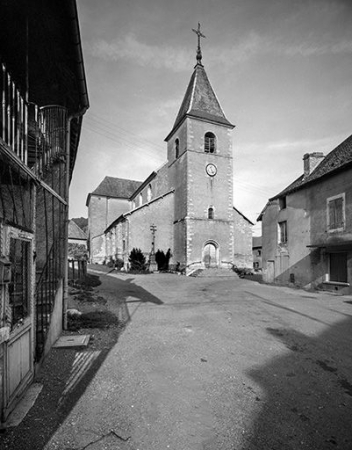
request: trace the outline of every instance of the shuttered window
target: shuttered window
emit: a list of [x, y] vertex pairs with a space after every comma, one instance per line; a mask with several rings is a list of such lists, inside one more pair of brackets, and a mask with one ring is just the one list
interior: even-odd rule
[[340, 197], [334, 198], [330, 200], [328, 200], [328, 216], [329, 222], [328, 226], [330, 230], [339, 229], [344, 227], [344, 200], [342, 196]]

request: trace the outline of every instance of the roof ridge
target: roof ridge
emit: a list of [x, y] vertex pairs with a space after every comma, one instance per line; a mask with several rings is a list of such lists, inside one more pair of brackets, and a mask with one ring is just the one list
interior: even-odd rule
[[186, 117], [191, 117], [220, 124], [221, 125], [233, 128], [234, 126], [227, 119], [216, 94], [212, 87], [204, 67], [203, 65], [197, 64], [192, 74], [182, 101], [172, 129], [165, 140], [167, 141], [171, 135], [180, 125]]
[[324, 177], [334, 173], [339, 170], [343, 170], [346, 167], [352, 164], [352, 134], [343, 141], [327, 154], [312, 172], [308, 176], [304, 177], [304, 174], [301, 175], [278, 194], [269, 199], [270, 201], [300, 189], [307, 185], [320, 180]]

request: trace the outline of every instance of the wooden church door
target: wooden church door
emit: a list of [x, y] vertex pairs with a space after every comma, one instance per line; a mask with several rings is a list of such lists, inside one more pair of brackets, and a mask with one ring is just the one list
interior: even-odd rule
[[203, 255], [203, 261], [206, 268], [210, 268], [217, 267], [216, 248], [214, 244], [210, 243], [209, 243], [205, 245]]

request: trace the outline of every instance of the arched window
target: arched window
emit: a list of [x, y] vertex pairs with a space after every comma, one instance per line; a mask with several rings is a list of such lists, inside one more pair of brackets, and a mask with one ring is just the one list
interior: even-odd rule
[[147, 201], [150, 202], [152, 198], [152, 188], [151, 184], [149, 184], [147, 192]]
[[214, 134], [210, 132], [207, 132], [204, 137], [204, 151], [208, 153], [215, 153], [216, 149], [216, 138]]
[[208, 219], [214, 219], [214, 209], [213, 207], [209, 207], [208, 210]]
[[141, 192], [139, 195], [139, 205], [140, 207], [143, 203], [143, 197]]
[[178, 137], [175, 141], [175, 154], [176, 160], [179, 156], [179, 141]]

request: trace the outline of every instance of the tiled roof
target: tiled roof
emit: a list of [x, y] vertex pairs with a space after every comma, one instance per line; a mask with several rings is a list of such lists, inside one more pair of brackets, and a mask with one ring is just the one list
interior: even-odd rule
[[119, 198], [124, 198], [129, 199], [137, 188], [142, 184], [142, 182], [133, 180], [117, 178], [106, 176], [102, 182], [99, 185], [91, 194], [94, 195]]
[[75, 239], [86, 240], [87, 238], [87, 236], [85, 232], [72, 220], [70, 220], [68, 226], [68, 238], [71, 239]]
[[278, 194], [269, 200], [273, 200], [288, 194], [304, 187], [309, 184], [319, 181], [323, 177], [331, 175], [340, 170], [352, 164], [352, 134], [327, 155], [309, 176], [305, 177], [302, 175], [282, 191]]
[[197, 64], [191, 78], [173, 127], [166, 140], [180, 124], [186, 116], [207, 120], [219, 123], [232, 128], [234, 127], [226, 118], [224, 113], [220, 105], [212, 88], [204, 68], [201, 64]]
[[233, 210], [234, 210], [240, 215], [248, 222], [252, 225], [254, 225], [253, 222], [252, 222], [240, 211], [234, 206], [233, 205]]

